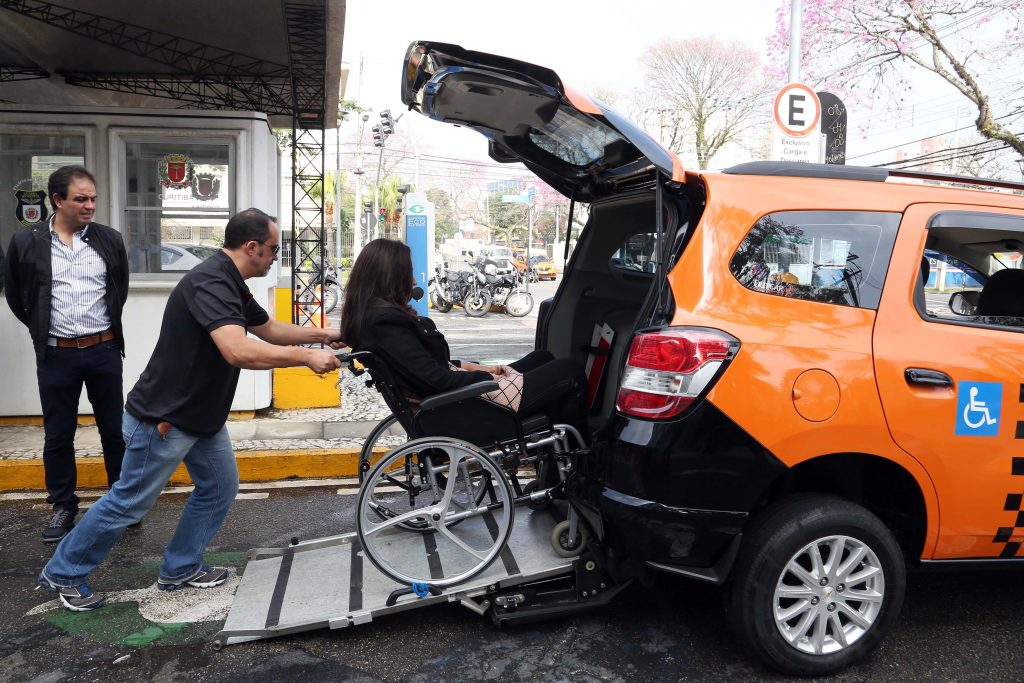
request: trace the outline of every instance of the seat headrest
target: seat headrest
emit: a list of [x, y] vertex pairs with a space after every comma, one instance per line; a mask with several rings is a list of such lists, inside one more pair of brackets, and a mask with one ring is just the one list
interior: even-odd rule
[[991, 275], [980, 293], [977, 309], [977, 314], [983, 316], [1007, 316], [1024, 317], [1024, 270], [1018, 269], [1003, 269]]
[[923, 285], [926, 286], [928, 282], [930, 273], [930, 261], [926, 256], [922, 256], [920, 268], [921, 278], [922, 276]]

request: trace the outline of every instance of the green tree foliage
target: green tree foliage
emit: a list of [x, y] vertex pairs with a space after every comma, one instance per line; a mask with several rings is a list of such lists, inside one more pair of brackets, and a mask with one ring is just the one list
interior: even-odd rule
[[435, 245], [440, 245], [443, 240], [454, 236], [458, 226], [458, 214], [454, 203], [448, 192], [435, 188], [426, 189], [427, 198], [435, 205]]

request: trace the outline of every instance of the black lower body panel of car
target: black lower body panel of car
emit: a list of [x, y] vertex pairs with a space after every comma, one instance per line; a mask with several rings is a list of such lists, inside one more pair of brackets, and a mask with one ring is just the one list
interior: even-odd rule
[[734, 540], [742, 531], [746, 519], [771, 484], [787, 470], [784, 464], [706, 399], [679, 420], [660, 422], [634, 419], [617, 414], [595, 437], [591, 450], [579, 459], [577, 475], [568, 482], [567, 493], [596, 535], [599, 542], [617, 553], [661, 569], [686, 574], [703, 573], [706, 580], [717, 581], [723, 569], [721, 562], [735, 552]]

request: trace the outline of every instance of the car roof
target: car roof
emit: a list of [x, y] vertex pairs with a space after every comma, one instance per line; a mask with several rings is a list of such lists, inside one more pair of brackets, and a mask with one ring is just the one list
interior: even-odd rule
[[996, 179], [954, 175], [904, 169], [892, 169], [877, 167], [773, 161], [757, 161], [739, 164], [720, 171], [728, 175], [744, 175], [851, 180], [884, 183], [890, 181], [918, 182], [933, 185], [978, 190], [1010, 190], [1016, 192], [1024, 192], [1024, 183]]

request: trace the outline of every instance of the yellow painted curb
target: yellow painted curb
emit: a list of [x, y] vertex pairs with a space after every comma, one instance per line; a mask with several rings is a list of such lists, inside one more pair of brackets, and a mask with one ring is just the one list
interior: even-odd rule
[[[43, 426], [43, 416], [6, 416], [0, 418], [0, 426]], [[241, 411], [233, 411], [229, 413], [228, 420], [242, 420], [253, 419], [255, 416], [255, 410], [245, 410]], [[79, 415], [77, 418], [77, 425], [95, 425], [95, 418], [91, 415]]]
[[[290, 479], [353, 477], [358, 474], [358, 448], [322, 449], [246, 451], [235, 454], [241, 481], [272, 481]], [[45, 490], [43, 463], [41, 459], [0, 460], [0, 490]], [[78, 486], [82, 488], [108, 486], [102, 457], [84, 457], [76, 459], [78, 470]], [[192, 484], [185, 467], [180, 465], [170, 480], [172, 484]]]

